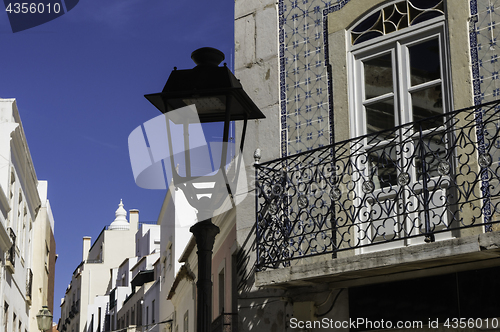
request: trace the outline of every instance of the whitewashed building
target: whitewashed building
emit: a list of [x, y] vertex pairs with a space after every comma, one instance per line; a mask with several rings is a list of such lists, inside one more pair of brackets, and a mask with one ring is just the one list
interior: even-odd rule
[[47, 183], [43, 181], [38, 182], [15, 99], [0, 99], [0, 257], [2, 264], [0, 271], [0, 308], [1, 306], [0, 324], [6, 332], [31, 331], [36, 325], [34, 317], [44, 304], [52, 311], [55, 259], [54, 221], [47, 197]]
[[38, 327], [36, 316], [38, 312], [43, 306], [47, 306], [52, 313], [54, 313], [54, 298], [55, 264], [57, 259], [56, 252], [56, 245], [54, 235], [54, 219], [47, 195], [48, 181], [38, 181], [38, 189], [41, 201], [41, 206], [38, 212], [36, 220], [33, 226], [33, 234], [37, 235], [33, 239], [33, 255], [31, 273], [32, 271], [32, 283], [27, 285], [27, 292], [31, 294], [30, 323], [28, 331], [35, 331]]
[[140, 331], [146, 325], [158, 322], [159, 312], [159, 280], [160, 234], [160, 225], [153, 224], [139, 223], [139, 210], [129, 210], [130, 223], [127, 219], [127, 213], [121, 201], [115, 213], [115, 219], [110, 225], [105, 227], [95, 242], [91, 246], [91, 237], [83, 237], [83, 251], [82, 262], [75, 270], [65, 296], [61, 303], [61, 319], [58, 326], [58, 331], [85, 332], [92, 332], [113, 331], [126, 328]]
[[[139, 210], [129, 210], [130, 223], [126, 218], [127, 214], [121, 201], [115, 213], [115, 219], [110, 225], [105, 227], [91, 246], [91, 237], [83, 237], [83, 244], [82, 263], [75, 269], [70, 283], [67, 288], [65, 296], [61, 301], [61, 316], [58, 326], [59, 331], [97, 332], [105, 329], [106, 319], [109, 309], [110, 295], [117, 275], [112, 273], [127, 259], [135, 256], [135, 237], [138, 229], [139, 219]], [[128, 272], [123, 278], [128, 277]]]
[[[160, 247], [161, 255], [160, 260], [161, 276], [160, 280], [159, 313], [159, 319], [163, 322], [171, 322], [160, 327], [162, 332], [168, 328], [174, 331], [178, 329], [182, 331], [182, 322], [187, 318], [189, 326], [194, 326], [194, 298], [192, 293], [185, 297], [179, 298], [178, 304], [172, 300], [171, 291], [172, 287], [178, 284], [180, 279], [184, 279], [186, 269], [190, 271], [196, 267], [191, 266], [185, 261], [179, 261], [190, 242], [192, 235], [189, 231], [190, 226], [197, 222], [195, 210], [190, 206], [181, 190], [177, 190], [171, 187], [166, 195], [159, 215], [158, 222], [161, 226], [161, 242]], [[191, 312], [191, 316], [185, 314], [187, 309]], [[187, 301], [187, 304], [181, 304], [182, 301]]]
[[[160, 225], [152, 224], [141, 224], [136, 236], [135, 248], [137, 256], [127, 260], [120, 266], [118, 274], [117, 285], [121, 283], [121, 288], [114, 289], [111, 296], [116, 299], [110, 312], [110, 316], [111, 322], [109, 328], [111, 330], [124, 328], [153, 331], [159, 331], [157, 326], [159, 314], [159, 291], [160, 287], [158, 270], [160, 253]], [[120, 276], [126, 274], [128, 275], [119, 282]], [[121, 300], [124, 294], [125, 298]]]

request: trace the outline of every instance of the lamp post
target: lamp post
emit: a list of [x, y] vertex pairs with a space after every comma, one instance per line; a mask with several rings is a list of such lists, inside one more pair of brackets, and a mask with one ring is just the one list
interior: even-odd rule
[[[182, 189], [190, 205], [197, 210], [198, 222], [190, 228], [195, 238], [198, 250], [197, 313], [197, 332], [210, 332], [212, 313], [212, 292], [211, 269], [212, 252], [215, 238], [219, 231], [219, 227], [213, 224], [211, 219], [215, 210], [221, 206], [225, 199], [232, 199], [231, 188], [235, 188], [235, 183], [238, 178], [238, 172], [242, 164], [242, 155], [232, 163], [231, 168], [237, 173], [233, 180], [228, 175], [228, 148], [230, 125], [231, 121], [244, 120], [240, 141], [240, 151], [243, 150], [245, 132], [248, 120], [266, 118], [246, 93], [239, 82], [226, 65], [218, 66], [224, 59], [224, 54], [216, 49], [206, 47], [194, 51], [191, 56], [196, 65], [193, 69], [183, 70], [173, 69], [162, 92], [144, 96], [164, 114], [194, 104], [196, 108], [197, 116], [194, 120], [187, 111], [181, 116], [173, 116], [170, 120], [176, 124], [182, 124], [184, 135], [184, 153], [182, 157], [186, 166], [182, 176], [176, 166], [169, 119], [167, 119], [167, 130], [169, 137], [169, 146], [170, 160], [174, 185]], [[193, 157], [190, 150], [189, 125], [198, 120], [200, 124], [218, 122], [223, 123], [222, 138], [222, 144], [220, 165], [214, 174], [200, 178], [193, 175], [191, 162]], [[194, 182], [201, 183], [215, 182], [213, 188], [194, 186]], [[226, 196], [218, 194], [222, 188], [230, 192]]]
[[50, 311], [47, 306], [43, 306], [41, 310], [40, 309], [36, 317], [37, 319], [38, 330], [43, 331], [51, 330], [52, 326], [52, 321], [53, 317]]

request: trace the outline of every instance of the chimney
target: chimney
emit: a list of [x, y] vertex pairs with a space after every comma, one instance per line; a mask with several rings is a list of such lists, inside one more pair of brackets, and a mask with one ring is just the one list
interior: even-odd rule
[[83, 239], [83, 248], [82, 261], [86, 261], [88, 259], [89, 251], [91, 247], [91, 237], [87, 236], [84, 236]]
[[139, 223], [139, 210], [135, 209], [131, 209], [132, 210], [129, 210], [130, 229], [134, 231], [134, 233], [137, 232]]

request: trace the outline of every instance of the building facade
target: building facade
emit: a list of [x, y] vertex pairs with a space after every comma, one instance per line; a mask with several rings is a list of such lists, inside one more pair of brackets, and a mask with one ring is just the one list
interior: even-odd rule
[[[161, 271], [160, 282], [159, 307], [159, 317], [161, 322], [170, 322], [160, 326], [160, 331], [170, 331], [182, 330], [185, 316], [186, 316], [186, 325], [193, 326], [194, 308], [195, 299], [192, 294], [181, 299], [187, 303], [180, 307], [172, 300], [171, 288], [176, 288], [177, 284], [184, 278], [184, 271], [187, 270], [191, 271], [192, 266], [182, 258], [186, 250], [192, 246], [192, 236], [188, 229], [197, 221], [195, 211], [188, 203], [181, 190], [177, 190], [173, 187], [170, 187], [166, 195], [158, 218], [158, 222], [161, 226], [160, 254], [160, 267]], [[185, 313], [191, 309], [191, 317]], [[193, 274], [191, 278], [196, 278]]]
[[54, 271], [56, 258], [54, 234], [54, 221], [47, 195], [47, 181], [38, 181], [15, 99], [0, 99], [0, 240], [0, 256], [2, 263], [0, 271], [0, 304], [2, 308], [2, 314], [0, 318], [0, 325], [4, 331], [29, 331], [37, 328], [35, 314], [45, 305], [53, 310]]
[[[479, 285], [489, 284], [499, 276], [498, 244], [500, 240], [498, 221], [498, 133], [496, 19], [498, 4], [488, 0], [378, 1], [352, 0], [333, 1], [311, 0], [305, 1], [281, 0], [277, 3], [268, 1], [235, 1], [235, 75], [267, 117], [248, 127], [244, 155], [249, 166], [255, 150], [262, 150], [254, 166], [246, 168], [255, 193], [236, 208], [236, 235], [239, 248], [238, 319], [241, 331], [318, 331], [338, 321], [337, 329], [370, 330], [379, 328], [382, 320], [398, 328], [397, 322], [421, 322], [428, 328], [431, 321], [446, 327], [446, 318], [476, 319], [484, 324], [498, 320], [499, 307], [495, 303], [496, 291], [481, 291]], [[365, 318], [354, 326], [341, 323]]]
[[54, 313], [54, 293], [55, 271], [55, 264], [57, 259], [56, 250], [56, 245], [54, 235], [54, 220], [49, 200], [47, 198], [47, 190], [48, 185], [47, 181], [38, 181], [38, 190], [41, 201], [41, 206], [33, 226], [35, 235], [33, 241], [32, 283], [27, 285], [28, 294], [31, 290], [31, 306], [29, 314], [30, 320], [28, 331], [36, 331], [38, 327], [36, 316], [38, 312], [43, 306], [47, 306], [52, 313]]
[[113, 282], [117, 280], [111, 277], [116, 275], [111, 272], [118, 267], [128, 258], [135, 257], [135, 240], [139, 222], [139, 210], [129, 210], [130, 223], [126, 218], [127, 214], [121, 201], [115, 213], [115, 219], [110, 225], [105, 227], [91, 246], [91, 237], [83, 237], [82, 263], [75, 269], [70, 283], [67, 288], [65, 296], [61, 301], [61, 316], [57, 330], [74, 332], [79, 331], [94, 332], [105, 330], [107, 316], [109, 312], [110, 293], [116, 287]]
[[122, 201], [119, 206], [115, 213], [115, 219], [110, 225], [106, 226], [92, 245], [90, 237], [83, 237], [83, 251], [82, 262], [75, 270], [65, 296], [61, 301], [61, 319], [58, 325], [58, 331], [85, 332], [97, 332], [123, 330], [136, 331], [160, 331], [157, 326], [159, 314], [160, 274], [159, 260], [160, 254], [160, 225], [154, 224], [139, 223], [139, 210], [129, 210], [129, 222]]
[[[235, 213], [235, 209], [228, 209], [222, 205], [221, 210], [228, 211], [212, 218], [212, 222], [219, 227], [220, 232], [215, 239], [212, 258], [212, 332], [225, 331], [237, 328], [238, 307], [237, 282], [237, 251]], [[197, 299], [198, 262], [196, 241], [193, 235], [189, 239], [177, 261], [182, 264], [177, 271], [172, 283], [167, 284], [165, 290], [166, 298], [172, 308], [171, 318], [173, 331], [196, 331]]]
[[[124, 328], [141, 330], [155, 331], [159, 331], [158, 325], [160, 284], [159, 277], [160, 237], [160, 225], [146, 224], [142, 224], [136, 235], [136, 257], [127, 260], [119, 267], [116, 285], [121, 285], [121, 291], [116, 289], [114, 307], [110, 314], [111, 323], [109, 327], [111, 331]], [[120, 293], [124, 293], [125, 297], [121, 302], [118, 298], [124, 296], [116, 296]], [[126, 278], [120, 276], [124, 276], [127, 274]], [[116, 317], [113, 315], [116, 311]]]

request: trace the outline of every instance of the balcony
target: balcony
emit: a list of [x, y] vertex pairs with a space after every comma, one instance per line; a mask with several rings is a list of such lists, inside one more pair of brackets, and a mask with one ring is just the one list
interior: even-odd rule
[[16, 236], [12, 228], [8, 227], [8, 233], [12, 242], [12, 244], [11, 248], [7, 251], [6, 256], [6, 263], [5, 265], [10, 272], [13, 273], [15, 272], [15, 265], [16, 245]]
[[116, 307], [117, 302], [116, 297], [116, 286], [110, 293], [110, 302], [109, 310], [111, 310]]
[[[315, 262], [338, 261], [363, 254], [372, 255], [378, 252], [416, 246], [426, 246], [444, 254], [443, 240], [454, 246], [465, 243], [463, 239], [476, 237], [474, 241], [494, 241], [486, 235], [499, 231], [500, 210], [500, 101], [448, 113], [444, 116], [430, 117], [385, 131], [358, 137], [306, 152], [256, 165], [257, 193], [256, 215], [257, 271], [272, 270]], [[344, 269], [337, 266], [337, 272]]]
[[217, 317], [212, 323], [211, 330], [211, 332], [237, 332], [238, 330], [238, 317], [236, 313], [223, 313]]
[[32, 302], [32, 291], [33, 277], [33, 273], [31, 269], [32, 268], [28, 268], [27, 272], [26, 291], [26, 301], [27, 301], [30, 306]]

